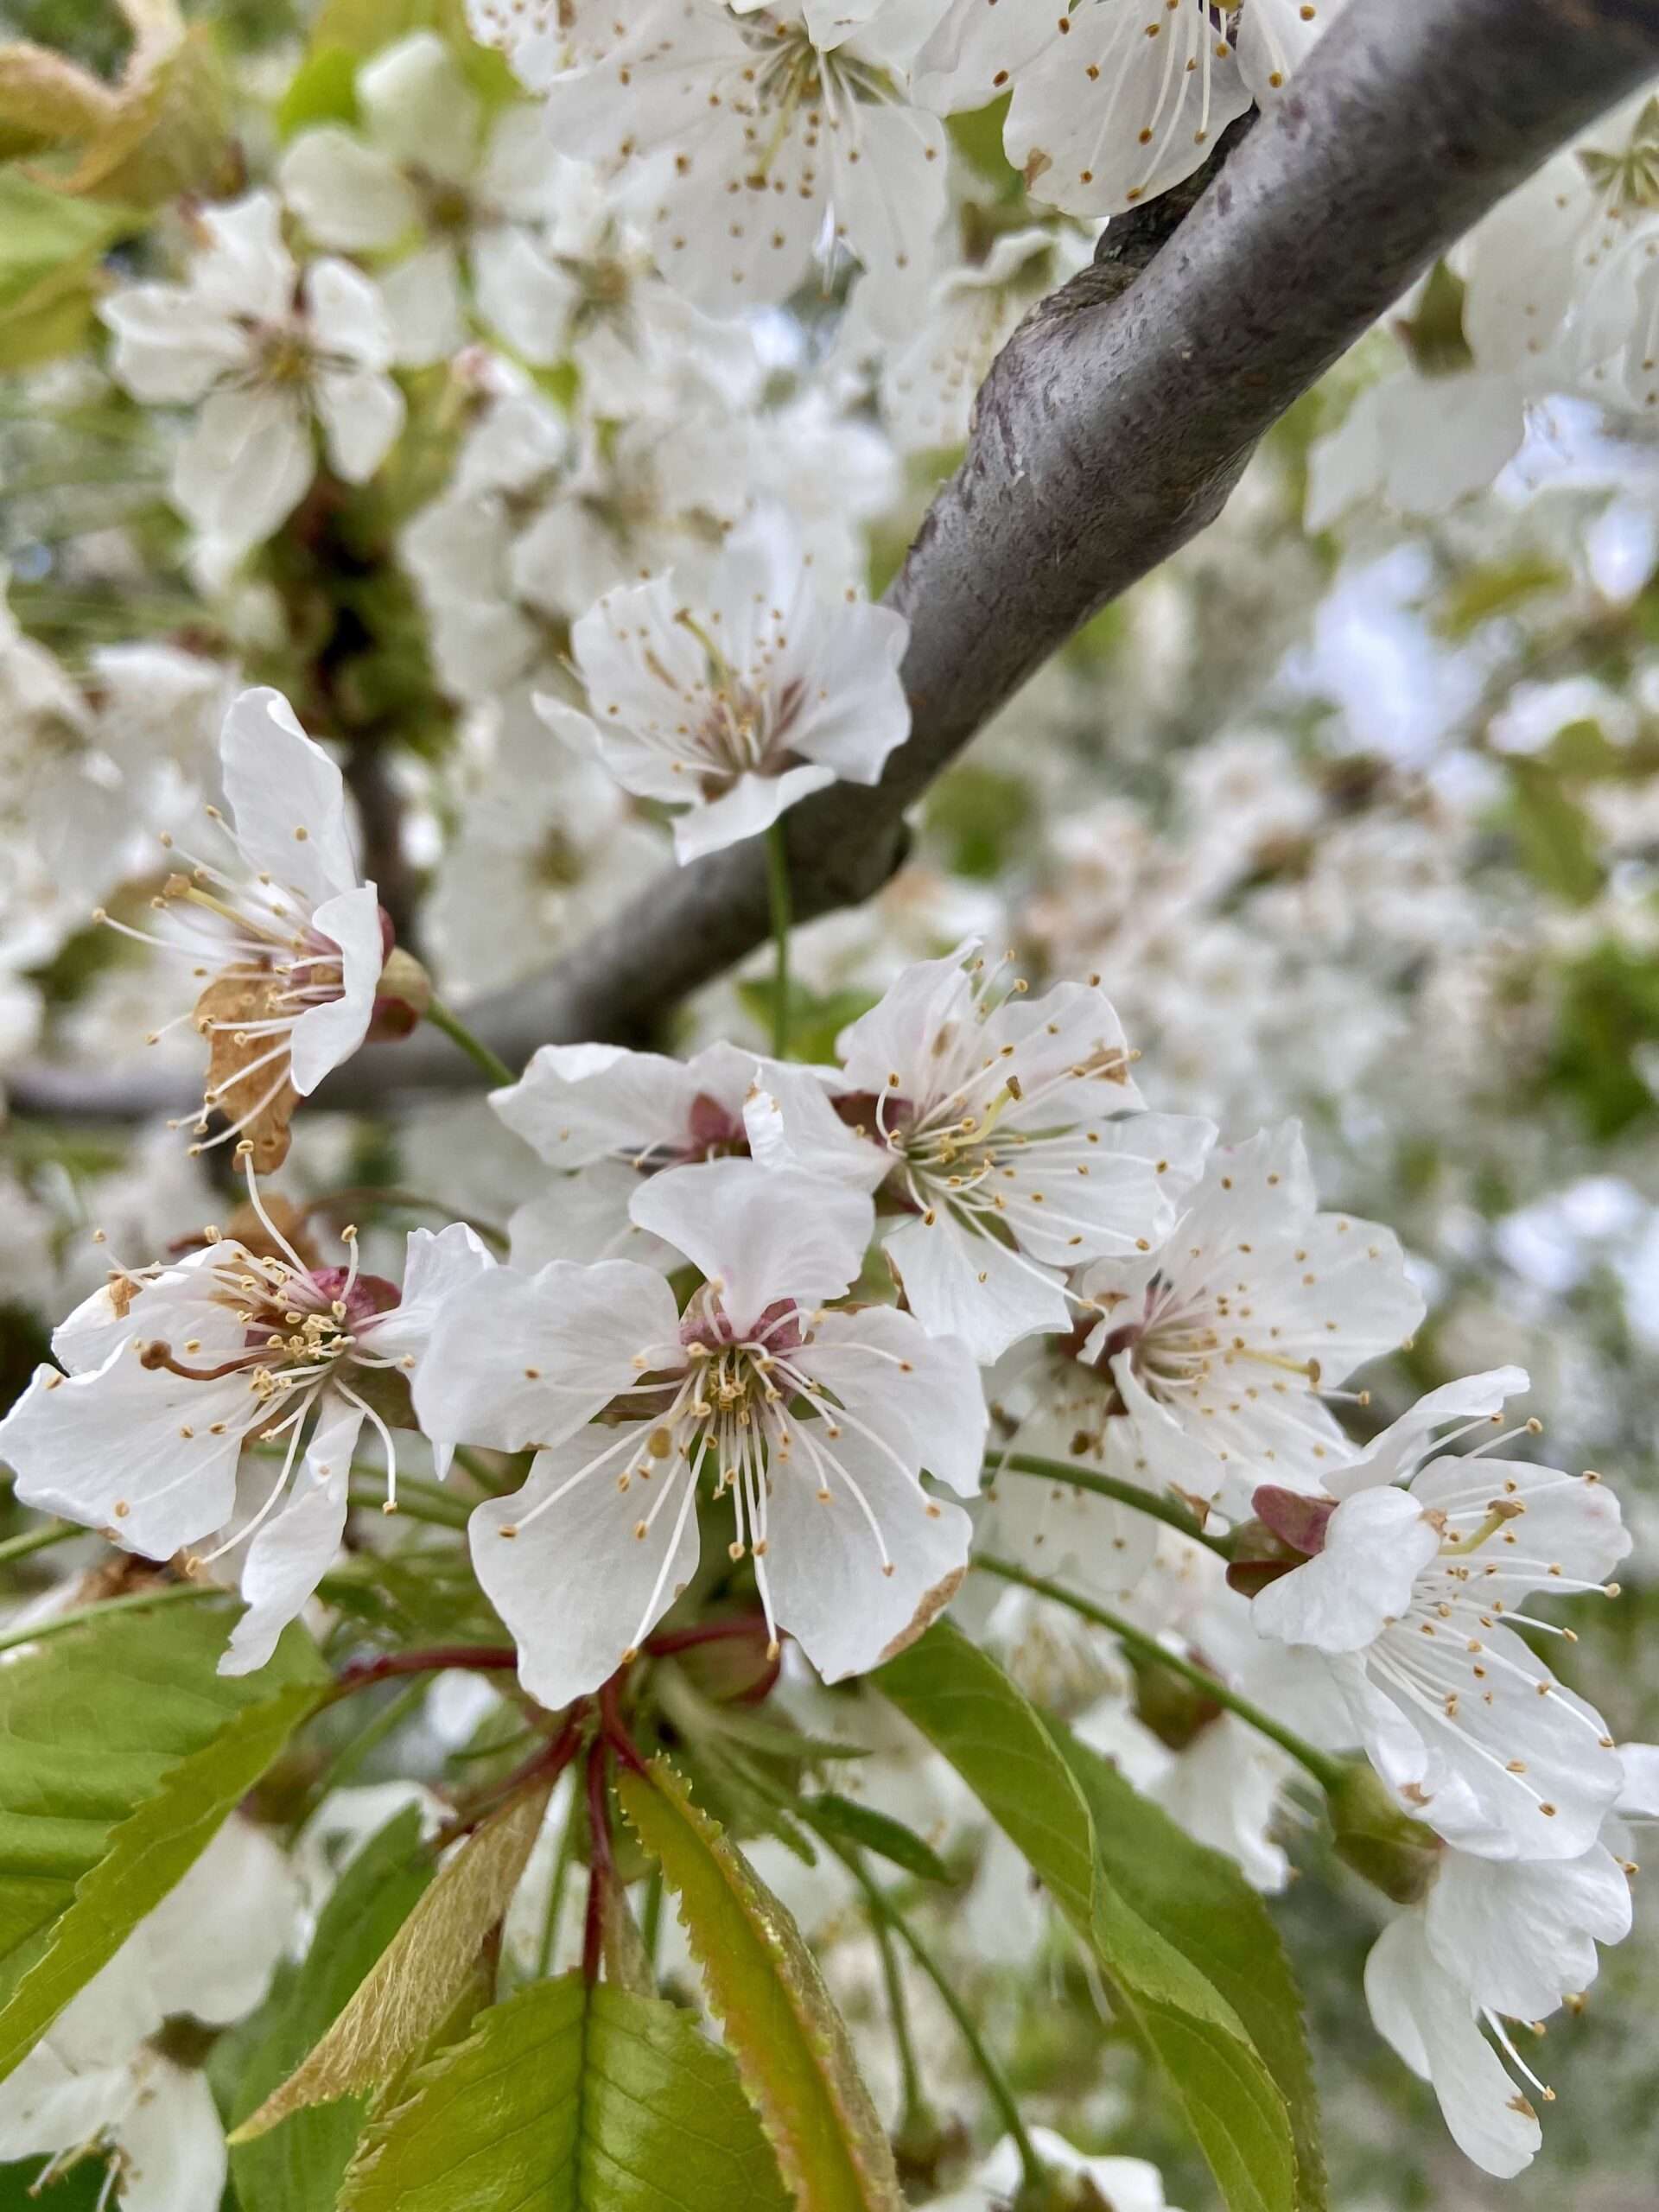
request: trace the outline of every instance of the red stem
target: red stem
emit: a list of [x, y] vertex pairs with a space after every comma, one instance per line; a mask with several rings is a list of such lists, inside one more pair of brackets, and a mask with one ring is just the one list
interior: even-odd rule
[[764, 1617], [754, 1616], [707, 1622], [681, 1629], [663, 1631], [648, 1639], [643, 1649], [649, 1656], [665, 1656], [715, 1642], [755, 1637], [764, 1637], [768, 1634]]
[[600, 1694], [600, 1707], [603, 1734], [615, 1754], [634, 1771], [643, 1775], [648, 1771], [646, 1762], [632, 1739], [620, 1710], [620, 1690], [626, 1669], [620, 1669], [602, 1686]]
[[530, 1785], [542, 1780], [556, 1781], [581, 1750], [585, 1700], [574, 1708], [570, 1717], [555, 1740], [537, 1751], [500, 1782], [492, 1787], [480, 1802], [441, 1830], [435, 1840], [435, 1848], [441, 1850], [477, 1827], [492, 1812]]
[[518, 1656], [515, 1648], [455, 1645], [393, 1654], [346, 1664], [337, 1679], [337, 1692], [342, 1694], [356, 1691], [378, 1681], [398, 1676], [458, 1669], [493, 1671], [514, 1671]]
[[585, 1980], [591, 1986], [597, 1983], [602, 1958], [605, 1906], [607, 1886], [613, 1871], [605, 1769], [605, 1741], [598, 1737], [588, 1751], [586, 1780], [588, 1818], [590, 1870], [584, 1928], [582, 1969]]

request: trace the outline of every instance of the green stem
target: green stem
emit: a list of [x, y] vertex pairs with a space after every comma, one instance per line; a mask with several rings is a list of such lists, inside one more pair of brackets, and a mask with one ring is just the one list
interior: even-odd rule
[[1179, 1675], [1211, 1701], [1231, 1712], [1290, 1755], [1328, 1792], [1343, 1778], [1343, 1764], [1322, 1752], [1210, 1673], [1172, 1650], [1116, 1613], [1046, 1579], [1030, 1573], [1012, 1562], [982, 1554], [972, 1561], [976, 1568], [1068, 1607], [1082, 1618], [1113, 1634], [1130, 1655]]
[[581, 1790], [574, 1790], [550, 1885], [537, 1955], [536, 1979], [545, 1980], [550, 1972], [562, 1907], [575, 1854], [575, 1831], [581, 1800]]
[[73, 1610], [0, 1635], [0, 1653], [45, 1642], [110, 1614], [172, 1604], [231, 1598], [233, 1593], [216, 1585], [191, 1583], [163, 1586]]
[[1088, 1468], [1029, 1454], [1012, 1453], [995, 1456], [986, 1462], [985, 1475], [993, 1481], [1004, 1471], [1071, 1485], [1103, 1497], [1160, 1522], [1224, 1558], [1231, 1558], [1229, 1539], [1206, 1532], [1194, 1513], [1166, 1493], [1154, 1492]]
[[767, 874], [775, 956], [772, 1033], [773, 1057], [780, 1058], [786, 1057], [789, 1039], [790, 943], [792, 913], [787, 842], [782, 819], [773, 822], [766, 834]]
[[78, 1524], [62, 1522], [52, 1522], [0, 1542], [0, 1564], [21, 1558], [90, 1532]]
[[512, 1071], [486, 1045], [477, 1038], [435, 997], [429, 1003], [424, 1018], [450, 1039], [474, 1064], [493, 1086], [510, 1086], [518, 1080]]
[[[400, 1480], [398, 1502], [395, 1516], [388, 1516], [459, 1530], [466, 1529], [470, 1511], [462, 1500], [444, 1498], [441, 1502], [404, 1494], [408, 1486]], [[383, 1493], [366, 1488], [353, 1488], [348, 1494], [352, 1507], [385, 1511], [385, 1500]]]
[[830, 1845], [858, 1883], [874, 1921], [896, 1934], [936, 1990], [956, 2025], [1009, 2137], [1014, 2140], [1020, 2160], [1024, 2187], [1034, 2192], [1047, 2181], [1047, 2171], [1031, 2140], [1014, 2090], [1003, 2069], [983, 2041], [972, 2016], [944, 1971], [913, 1927], [869, 1875], [859, 1853], [833, 1843]]
[[868, 1917], [878, 1946], [891, 2029], [901, 2075], [903, 2102], [902, 2128], [906, 2133], [925, 2125], [929, 2116], [929, 2106], [914, 2046], [900, 1972], [891, 1927], [884, 1914], [872, 1907]]

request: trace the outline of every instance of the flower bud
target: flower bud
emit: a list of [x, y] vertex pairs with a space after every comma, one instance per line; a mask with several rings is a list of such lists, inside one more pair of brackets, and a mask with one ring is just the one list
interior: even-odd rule
[[1227, 1580], [1230, 1588], [1250, 1598], [1322, 1550], [1325, 1529], [1336, 1503], [1274, 1485], [1259, 1486], [1251, 1498], [1255, 1516], [1234, 1532]]
[[421, 962], [401, 946], [392, 946], [386, 955], [378, 985], [369, 1035], [372, 1041], [385, 1041], [406, 1037], [419, 1025], [431, 1002], [433, 993], [430, 978]]
[[1399, 1904], [1414, 1904], [1425, 1895], [1436, 1872], [1443, 1845], [1432, 1830], [1401, 1810], [1386, 1785], [1368, 1764], [1357, 1761], [1344, 1764], [1339, 1778], [1329, 1789], [1327, 1799], [1336, 1853], [1344, 1862]]

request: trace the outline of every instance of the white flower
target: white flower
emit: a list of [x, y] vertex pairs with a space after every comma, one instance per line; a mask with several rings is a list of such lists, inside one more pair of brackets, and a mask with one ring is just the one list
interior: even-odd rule
[[[1453, 1420], [1467, 1429], [1502, 1421], [1502, 1400], [1526, 1384], [1524, 1373], [1513, 1368], [1441, 1387], [1382, 1435], [1362, 1459], [1327, 1478], [1333, 1507], [1293, 1498], [1285, 1525], [1294, 1545], [1313, 1554], [1261, 1592], [1253, 1603], [1259, 1633], [1324, 1653], [1367, 1754], [1389, 1786], [1459, 1849], [1496, 1859], [1573, 1859], [1592, 1846], [1622, 1787], [1621, 1764], [1599, 1713], [1559, 1683], [1508, 1622], [1529, 1623], [1528, 1598], [1598, 1589], [1630, 1547], [1615, 1495], [1598, 1478], [1487, 1455], [1502, 1434], [1465, 1455], [1441, 1454], [1433, 1433]], [[1279, 1505], [1272, 1490], [1257, 1492], [1257, 1513], [1274, 1526]]]
[[[99, 913], [108, 926], [187, 961], [196, 988], [192, 1006], [166, 1027], [192, 1020], [212, 1047], [197, 1151], [230, 1141], [248, 1147], [258, 1168], [273, 1168], [286, 1154], [292, 1107], [359, 1047], [368, 1033], [390, 937], [373, 885], [360, 884], [348, 834], [343, 778], [335, 764], [302, 730], [280, 693], [265, 688], [240, 693], [226, 714], [219, 745], [229, 817], [209, 807], [217, 848], [213, 859], [195, 857], [165, 834], [162, 842], [181, 864], [152, 903], [168, 917], [168, 933], [157, 937]], [[205, 1140], [211, 1112], [222, 1113], [229, 1125], [219, 1137]]]
[[[1174, 2212], [1166, 2204], [1159, 2169], [1144, 2160], [1123, 2157], [1088, 2158], [1052, 2129], [1035, 2126], [1029, 2130], [1031, 2142], [1046, 2168], [1053, 2173], [1089, 2182], [1092, 2193], [1088, 2200], [1110, 2208], [1110, 2212]], [[964, 2186], [934, 2202], [933, 2212], [1000, 2212], [1016, 2200], [1022, 2183], [1022, 2165], [1018, 2148], [1011, 2137], [1003, 2139], [977, 2168]]]
[[765, 830], [795, 802], [841, 779], [874, 785], [889, 753], [907, 737], [911, 717], [898, 670], [908, 640], [908, 624], [887, 608], [859, 604], [825, 605], [817, 598], [793, 530], [779, 512], [764, 511], [732, 534], [696, 602], [689, 607], [666, 576], [608, 594], [573, 626], [572, 651], [592, 711], [585, 716], [552, 699], [538, 702], [550, 727], [594, 750], [626, 790], [685, 807], [673, 825], [677, 855], [683, 862]]
[[972, 1363], [962, 1346], [927, 1338], [912, 1319], [888, 1307], [827, 1311], [859, 1273], [872, 1221], [869, 1200], [847, 1190], [720, 1159], [651, 1178], [632, 1200], [638, 1223], [683, 1253], [708, 1278], [682, 1315], [663, 1276], [629, 1262], [493, 1272], [443, 1312], [416, 1382], [416, 1403], [427, 1433], [513, 1449], [540, 1447], [524, 1490], [478, 1508], [470, 1526], [479, 1580], [520, 1644], [522, 1681], [549, 1707], [595, 1688], [636, 1651], [689, 1581], [699, 1560], [698, 1495], [730, 1499], [733, 1560], [750, 1560], [767, 1627], [791, 1630], [827, 1680], [867, 1669], [912, 1637], [949, 1600], [965, 1567], [969, 1523], [959, 1508], [931, 1499], [918, 1479], [924, 1467], [966, 1496], [977, 1491], [986, 1416]]
[[1598, 1973], [1597, 1945], [1622, 1942], [1632, 1923], [1628, 1877], [1604, 1844], [1597, 1843], [1576, 1859], [1495, 1864], [1452, 1850], [1443, 1856], [1424, 1902], [1393, 1923], [1374, 1947], [1365, 1966], [1364, 1989], [1375, 2026], [1413, 2072], [1432, 2082], [1451, 2133], [1465, 2153], [1488, 2173], [1509, 2178], [1529, 2164], [1541, 2140], [1535, 2108], [1503, 2063], [1548, 2102], [1554, 2098], [1518, 2053], [1504, 2020], [1538, 2024], [1585, 1992]]
[[269, 193], [255, 193], [238, 201], [203, 210], [198, 219], [207, 240], [183, 284], [143, 283], [114, 292], [99, 309], [113, 336], [112, 372], [135, 397], [147, 404], [192, 407], [195, 419], [175, 457], [172, 482], [175, 503], [199, 530], [219, 542], [245, 550], [269, 537], [296, 506], [316, 474], [313, 422], [320, 426], [328, 464], [346, 482], [364, 483], [377, 470], [403, 424], [405, 402], [387, 372], [394, 353], [391, 324], [378, 289], [361, 272], [337, 258], [319, 258], [301, 272], [281, 239], [281, 204]]
[[1229, 1511], [1245, 1512], [1250, 1489], [1267, 1476], [1290, 1487], [1308, 1486], [1352, 1452], [1321, 1398], [1362, 1363], [1400, 1344], [1422, 1317], [1424, 1300], [1408, 1277], [1394, 1233], [1351, 1215], [1320, 1213], [1299, 1123], [1290, 1122], [1212, 1155], [1203, 1181], [1166, 1242], [1142, 1260], [1104, 1262], [1085, 1272], [1079, 1287], [1103, 1317], [1080, 1356], [1111, 1379], [1116, 1399], [1104, 1424], [1106, 1463], [1113, 1472], [1173, 1486], [1198, 1499], [1212, 1500], [1227, 1487]]
[[600, 64], [557, 75], [547, 87], [548, 126], [561, 149], [622, 171], [651, 160], [659, 163], [649, 221], [663, 273], [702, 307], [722, 315], [785, 300], [804, 280], [823, 251], [849, 253], [864, 266], [867, 310], [902, 329], [912, 286], [930, 276], [934, 240], [945, 214], [945, 137], [938, 121], [909, 107], [896, 86], [894, 60], [868, 24], [847, 31], [789, 2], [737, 14], [715, 0], [643, 0], [623, 40]]
[[861, 1133], [885, 1148], [891, 1163], [887, 1188], [910, 1217], [887, 1237], [886, 1249], [913, 1310], [931, 1331], [961, 1335], [988, 1362], [1023, 1336], [1070, 1325], [1065, 1270], [1103, 1254], [1148, 1249], [1171, 1226], [1174, 1209], [1160, 1185], [1157, 1150], [1165, 1132], [1161, 1121], [1117, 1120], [1141, 1105], [1130, 1074], [1131, 1058], [1115, 1011], [1096, 984], [1061, 984], [1034, 1002], [1000, 969], [990, 970], [973, 941], [946, 957], [906, 968], [876, 1006], [839, 1039], [846, 1091], [866, 1101]]
[[467, 337], [461, 244], [480, 311], [513, 348], [536, 361], [556, 359], [575, 292], [570, 280], [543, 248], [537, 226], [555, 214], [560, 195], [562, 167], [550, 156], [536, 111], [524, 104], [505, 108], [489, 123], [454, 53], [434, 32], [417, 31], [380, 51], [358, 72], [355, 88], [362, 131], [328, 123], [302, 132], [288, 147], [277, 170], [282, 194], [317, 245], [351, 252], [402, 255], [379, 280], [397, 333], [398, 360], [416, 366], [447, 359]]
[[504, 1123], [557, 1170], [581, 1171], [518, 1211], [511, 1224], [515, 1264], [537, 1266], [552, 1258], [593, 1260], [624, 1254], [644, 1260], [667, 1252], [631, 1221], [629, 1209], [641, 1177], [715, 1158], [749, 1155], [868, 1192], [887, 1172], [881, 1157], [840, 1119], [830, 1100], [828, 1077], [717, 1043], [686, 1061], [602, 1045], [539, 1047], [517, 1084], [491, 1095]]
[[[1035, 196], [1076, 214], [1110, 214], [1165, 191], [1202, 165], [1223, 130], [1256, 99], [1269, 100], [1280, 91], [1312, 41], [1338, 12], [1344, 0], [1247, 0], [1218, 16], [1210, 0], [1077, 0], [1065, 8], [988, 7], [982, 0], [953, 0], [918, 57], [913, 89], [918, 100], [944, 111], [979, 107], [1014, 86], [1004, 135], [1005, 149]], [[1236, 15], [1236, 46], [1227, 27]]]
[[[200, 1565], [245, 1545], [240, 1585], [249, 1609], [238, 1624], [220, 1670], [247, 1673], [266, 1662], [283, 1627], [301, 1612], [338, 1550], [346, 1516], [349, 1466], [365, 1421], [379, 1434], [386, 1456], [389, 1507], [396, 1499], [396, 1454], [389, 1425], [373, 1402], [414, 1371], [440, 1303], [491, 1264], [483, 1246], [464, 1224], [410, 1236], [404, 1289], [360, 1272], [354, 1232], [347, 1267], [308, 1267], [263, 1208], [251, 1173], [249, 1195], [280, 1257], [263, 1257], [226, 1237], [137, 1277], [118, 1271], [60, 1325], [52, 1342], [60, 1369], [43, 1365], [0, 1427], [0, 1452], [15, 1470], [19, 1498], [101, 1530], [110, 1541], [148, 1558], [164, 1560], [236, 1522], [238, 1470], [245, 1444], [258, 1438], [272, 1452], [277, 1471], [257, 1507]], [[392, 1419], [409, 1426], [405, 1398], [389, 1402]]]
[[228, 2175], [223, 2129], [206, 2075], [180, 2063], [153, 2040], [170, 2017], [188, 2016], [213, 2029], [235, 2024], [260, 2004], [283, 1955], [295, 1907], [295, 1885], [282, 1853], [259, 1830], [232, 1815], [170, 1894], [134, 1929], [117, 1954], [75, 1997], [0, 2088], [0, 2160], [52, 2154], [36, 2188], [84, 2155], [107, 2160], [114, 2201], [128, 2212], [217, 2212]]

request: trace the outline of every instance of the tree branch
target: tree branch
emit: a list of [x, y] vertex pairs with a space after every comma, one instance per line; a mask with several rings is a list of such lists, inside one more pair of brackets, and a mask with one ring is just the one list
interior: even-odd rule
[[[1446, 247], [1562, 143], [1659, 68], [1659, 0], [1356, 0], [1190, 210], [1160, 200], [1109, 230], [1101, 261], [1034, 311], [1014, 334], [980, 392], [966, 458], [936, 499], [887, 597], [912, 625], [904, 672], [913, 728], [874, 789], [837, 785], [785, 816], [796, 917], [801, 921], [872, 895], [902, 857], [905, 811], [1040, 664], [1103, 606], [1174, 552], [1218, 514], [1261, 436]], [[677, 1001], [761, 944], [770, 926], [765, 852], [754, 840], [665, 875], [543, 976], [470, 1010], [474, 1030], [515, 1065], [541, 1042], [643, 1037]], [[472, 1078], [464, 1061], [439, 1037], [359, 1054], [322, 1094], [338, 1106]], [[60, 1111], [92, 1103], [84, 1090], [33, 1072], [14, 1085], [17, 1105]]]

